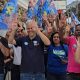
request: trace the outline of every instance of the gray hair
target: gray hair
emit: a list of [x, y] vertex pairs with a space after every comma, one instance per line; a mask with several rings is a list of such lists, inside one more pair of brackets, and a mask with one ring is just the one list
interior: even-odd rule
[[30, 19], [26, 21], [26, 26], [27, 28], [28, 24], [32, 22], [33, 20]]

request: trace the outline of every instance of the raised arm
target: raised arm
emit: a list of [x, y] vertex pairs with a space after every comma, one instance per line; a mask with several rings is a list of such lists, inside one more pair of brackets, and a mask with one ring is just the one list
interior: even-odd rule
[[0, 49], [4, 56], [8, 57], [10, 54], [10, 49], [5, 47], [0, 41]]
[[17, 30], [12, 30], [9, 36], [8, 40], [8, 44], [16, 44], [16, 42], [14, 38], [15, 34], [15, 31]]
[[77, 43], [77, 48], [75, 54], [75, 58], [76, 62], [80, 63], [80, 38], [79, 36]]
[[16, 44], [16, 42], [14, 40], [15, 33], [18, 27], [17, 26], [18, 20], [18, 16], [16, 15], [14, 15], [13, 20], [10, 27], [11, 31], [8, 41], [8, 43], [12, 44]]
[[50, 45], [50, 41], [39, 29], [36, 22], [34, 20], [35, 30], [37, 34], [37, 36], [38, 34], [45, 45]]

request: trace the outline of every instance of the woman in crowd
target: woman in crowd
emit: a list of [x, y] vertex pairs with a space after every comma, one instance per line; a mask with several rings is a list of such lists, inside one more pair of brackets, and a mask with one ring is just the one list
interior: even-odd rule
[[[69, 74], [68, 74], [68, 80], [80, 80], [80, 64], [79, 63], [77, 63], [77, 60], [80, 57], [75, 54], [80, 54], [78, 52], [79, 51], [79, 42], [78, 42], [79, 41], [80, 34], [79, 33], [80, 33], [80, 24], [76, 25], [76, 27], [75, 27], [75, 36], [73, 35], [69, 36], [67, 32], [70, 31], [67, 29], [65, 30], [65, 35], [64, 35], [65, 42], [68, 44], [68, 47], [69, 47], [69, 51], [68, 51], [68, 65], [67, 65], [67, 70]], [[75, 60], [75, 57], [76, 57], [76, 60]], [[78, 42], [78, 45], [77, 42]], [[76, 55], [76, 56], [75, 55]]]
[[66, 75], [67, 61], [67, 57], [68, 49], [67, 45], [61, 43], [63, 42], [60, 41], [60, 37], [58, 32], [54, 32], [56, 33], [52, 33], [51, 37], [50, 41], [51, 39], [51, 44], [48, 48], [48, 61], [47, 72], [48, 72], [47, 76], [47, 80], [66, 80]]

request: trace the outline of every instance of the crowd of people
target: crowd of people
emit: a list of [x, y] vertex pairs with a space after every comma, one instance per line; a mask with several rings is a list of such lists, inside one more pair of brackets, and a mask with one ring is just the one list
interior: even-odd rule
[[74, 24], [73, 25], [69, 23], [68, 25], [67, 20], [67, 16], [63, 13], [55, 15], [54, 13], [47, 14], [43, 14], [42, 17], [42, 26], [38, 25], [38, 24], [35, 18], [29, 19], [27, 17], [26, 12], [28, 11], [24, 11], [22, 16], [20, 20], [18, 17], [19, 16], [14, 16], [12, 23], [9, 23], [12, 25], [9, 25], [10, 27], [5, 36], [5, 37], [0, 36], [0, 80], [5, 80], [7, 75], [10, 70], [11, 74], [11, 80], [80, 80], [80, 24], [75, 24], [77, 23], [73, 22]]

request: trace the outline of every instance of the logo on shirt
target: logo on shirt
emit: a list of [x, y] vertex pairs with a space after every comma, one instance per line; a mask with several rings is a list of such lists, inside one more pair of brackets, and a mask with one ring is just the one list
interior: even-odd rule
[[35, 46], [39, 45], [37, 41], [33, 41], [34, 46]]
[[54, 54], [58, 56], [65, 55], [65, 51], [63, 50], [54, 50], [53, 48], [53, 54]]
[[28, 42], [24, 42], [24, 45], [28, 45]]

